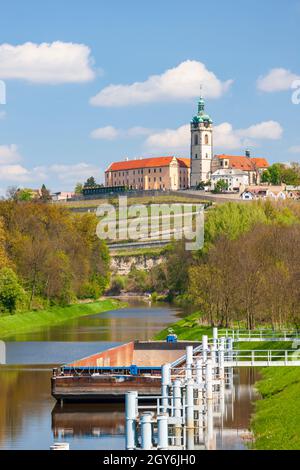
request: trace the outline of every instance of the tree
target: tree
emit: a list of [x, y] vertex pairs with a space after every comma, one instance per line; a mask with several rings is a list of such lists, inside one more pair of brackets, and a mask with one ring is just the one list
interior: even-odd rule
[[46, 187], [44, 183], [41, 188], [41, 192], [40, 199], [42, 202], [49, 202], [51, 200], [51, 196], [50, 192]]
[[226, 180], [220, 179], [222, 180], [218, 180], [213, 191], [214, 193], [218, 194], [224, 192], [228, 190], [228, 182], [224, 181]]
[[16, 195], [16, 199], [19, 201], [27, 202], [32, 200], [34, 198], [34, 194], [32, 190], [29, 188], [25, 188], [17, 190]]
[[82, 194], [83, 186], [83, 184], [79, 182], [76, 185], [74, 190], [75, 194], [80, 195], [78, 194]]
[[97, 184], [95, 178], [92, 176], [88, 178], [84, 184], [84, 187], [93, 187], [97, 186]]
[[275, 163], [262, 173], [262, 183], [268, 183], [274, 185], [280, 185], [283, 183], [289, 185], [294, 185], [296, 186], [300, 184], [300, 173], [298, 164], [293, 164], [289, 167], [283, 164]]
[[15, 312], [18, 301], [20, 301], [24, 295], [24, 291], [19, 282], [17, 276], [11, 268], [2, 268], [0, 271], [0, 308], [9, 311], [10, 313]]
[[18, 188], [17, 186], [11, 186], [7, 188], [6, 194], [6, 198], [9, 200], [17, 200], [17, 196]]

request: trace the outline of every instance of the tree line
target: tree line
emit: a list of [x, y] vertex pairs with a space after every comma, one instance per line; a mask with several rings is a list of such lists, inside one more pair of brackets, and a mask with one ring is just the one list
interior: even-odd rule
[[279, 327], [289, 324], [300, 327], [300, 207], [298, 203], [290, 201], [279, 202], [263, 201], [257, 201], [246, 204], [232, 203], [218, 205], [207, 212], [205, 224], [205, 244], [202, 250], [194, 253], [185, 251], [185, 243], [181, 242], [169, 247], [165, 255], [165, 261], [151, 270], [149, 274], [133, 269], [126, 280], [126, 286], [128, 290], [140, 292], [144, 291], [167, 295], [168, 299], [191, 304], [201, 312], [201, 321], [214, 326], [229, 327], [235, 325], [252, 329], [259, 325]]
[[97, 217], [93, 214], [75, 215], [64, 208], [54, 205], [32, 202], [0, 201], [0, 313], [13, 312], [18, 309], [29, 310], [46, 306], [57, 303], [62, 304], [69, 304], [77, 298], [97, 298], [103, 293], [109, 282], [109, 254], [105, 243], [97, 238], [96, 233]]

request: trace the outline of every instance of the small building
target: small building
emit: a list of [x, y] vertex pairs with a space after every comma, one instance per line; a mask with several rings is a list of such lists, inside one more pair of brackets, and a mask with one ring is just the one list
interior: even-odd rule
[[295, 186], [287, 185], [285, 189], [285, 193], [287, 198], [291, 199], [298, 200], [300, 199], [300, 186]]
[[211, 190], [215, 189], [216, 183], [222, 180], [226, 182], [228, 187], [228, 191], [233, 192], [239, 192], [249, 184], [249, 180], [247, 172], [242, 171], [237, 169], [231, 169], [224, 168], [217, 170], [211, 175]]
[[284, 186], [249, 186], [242, 192], [241, 197], [243, 200], [266, 199], [268, 198], [276, 200], [285, 200], [286, 198], [285, 190]]
[[75, 193], [71, 192], [67, 192], [59, 191], [61, 192], [56, 192], [51, 194], [52, 201], [55, 202], [64, 202], [68, 200], [69, 199], [73, 198], [75, 195]]
[[260, 184], [261, 180], [261, 174], [270, 166], [265, 158], [252, 158], [249, 151], [246, 151], [246, 156], [236, 156], [221, 154], [223, 155], [215, 155], [213, 159], [212, 165], [212, 169], [213, 173], [219, 169], [226, 170], [230, 169], [233, 170], [238, 170], [244, 172], [247, 176], [248, 180], [246, 184], [251, 185], [255, 185]]
[[188, 189], [190, 177], [190, 159], [184, 158], [180, 158], [173, 156], [165, 157], [143, 158], [111, 163], [105, 172], [105, 187], [112, 187], [123, 186], [133, 190], [173, 190]]

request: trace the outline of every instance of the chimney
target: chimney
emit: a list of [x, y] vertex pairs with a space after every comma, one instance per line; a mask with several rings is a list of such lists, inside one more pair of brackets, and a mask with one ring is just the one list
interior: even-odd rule
[[251, 157], [251, 153], [249, 149], [246, 149], [245, 154], [247, 158], [250, 158]]

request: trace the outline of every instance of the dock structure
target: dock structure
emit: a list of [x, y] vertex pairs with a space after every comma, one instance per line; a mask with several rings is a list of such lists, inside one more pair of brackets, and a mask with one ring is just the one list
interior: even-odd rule
[[[226, 395], [233, 393], [233, 371], [235, 367], [300, 366], [300, 352], [295, 349], [283, 351], [275, 350], [260, 350], [250, 351], [234, 349], [234, 343], [241, 342], [241, 336], [235, 336], [228, 334], [219, 338], [218, 329], [214, 327], [211, 341], [207, 336], [203, 336], [201, 344], [195, 347], [191, 345], [186, 346], [185, 354], [171, 363], [165, 363], [161, 368], [161, 390], [159, 395], [149, 396], [139, 395], [138, 391], [131, 391], [126, 394], [125, 416], [126, 420], [126, 450], [138, 449], [149, 450], [175, 450], [216, 449], [214, 430], [214, 419], [222, 416], [225, 406], [225, 399]], [[298, 338], [294, 335], [281, 335], [288, 341], [294, 341]], [[270, 334], [267, 341], [278, 341], [277, 337], [272, 338]], [[151, 398], [153, 403], [148, 403]]]

